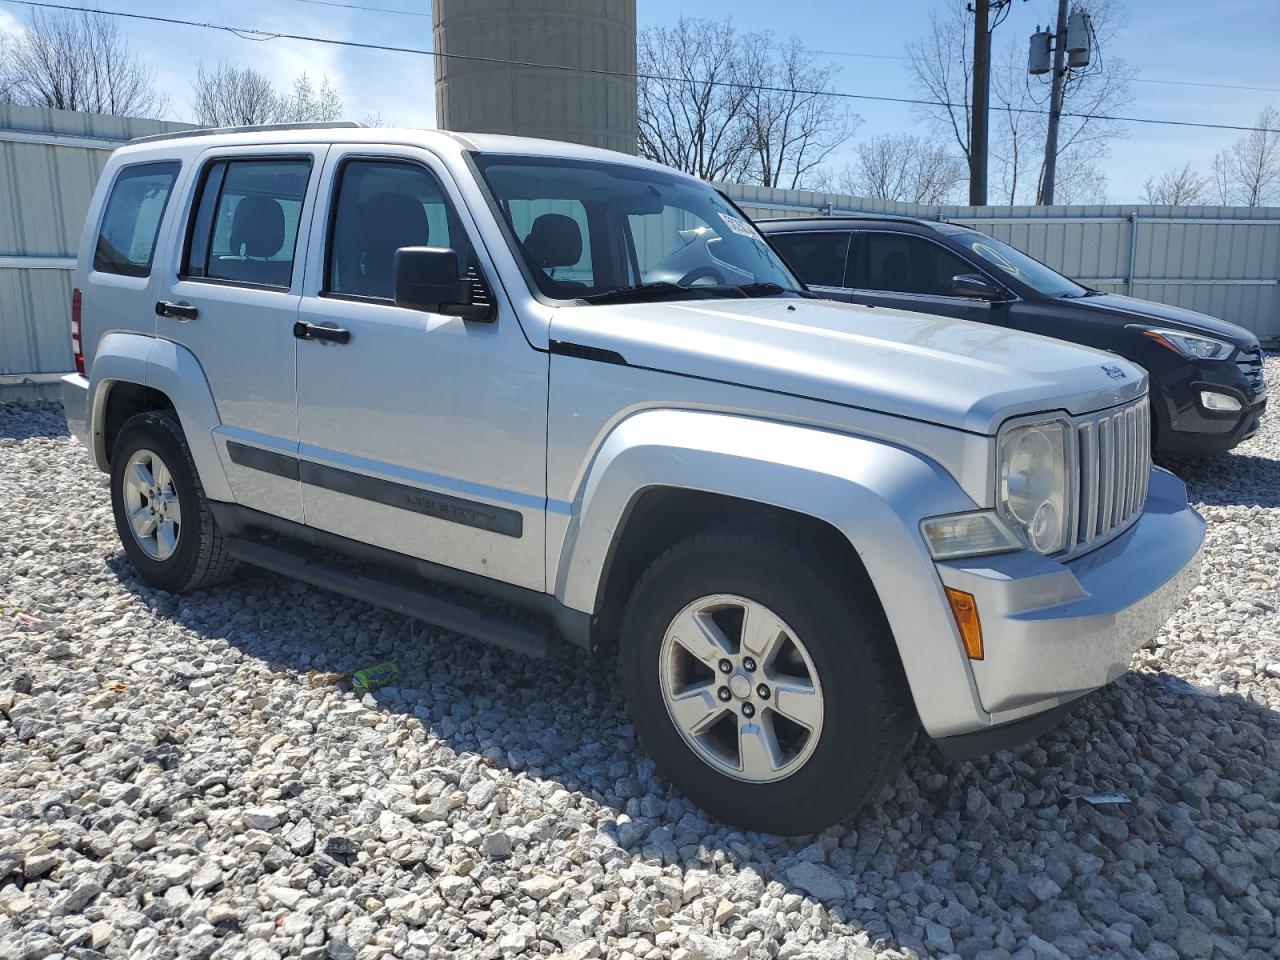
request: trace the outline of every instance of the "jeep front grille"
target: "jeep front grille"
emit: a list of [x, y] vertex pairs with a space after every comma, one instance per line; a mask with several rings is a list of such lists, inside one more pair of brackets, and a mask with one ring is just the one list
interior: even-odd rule
[[1260, 348], [1250, 351], [1239, 351], [1235, 362], [1238, 368], [1248, 381], [1254, 396], [1262, 393], [1264, 388], [1263, 365], [1263, 355]]
[[1145, 397], [1127, 406], [1088, 415], [1075, 421], [1078, 448], [1079, 488], [1073, 554], [1098, 545], [1120, 533], [1136, 520], [1145, 505], [1151, 460], [1150, 445], [1151, 430], [1149, 400]]

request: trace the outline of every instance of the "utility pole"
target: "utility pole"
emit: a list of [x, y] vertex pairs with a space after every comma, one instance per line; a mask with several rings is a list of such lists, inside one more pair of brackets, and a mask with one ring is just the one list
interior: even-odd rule
[[1064, 87], [1067, 68], [1065, 64], [1068, 5], [1068, 0], [1059, 0], [1056, 28], [1053, 44], [1053, 62], [1051, 84], [1051, 97], [1040, 200], [1041, 205], [1051, 205], [1054, 201], [1059, 126], [1062, 112]]
[[990, 0], [974, 0], [973, 7], [975, 16], [972, 107], [969, 149], [969, 205], [981, 206], [987, 204], [989, 119], [990, 57], [991, 36], [989, 26]]

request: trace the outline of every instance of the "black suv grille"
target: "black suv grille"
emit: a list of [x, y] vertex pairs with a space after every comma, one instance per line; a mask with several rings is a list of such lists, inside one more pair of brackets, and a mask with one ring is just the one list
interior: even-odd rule
[[1250, 351], [1240, 351], [1237, 356], [1236, 365], [1249, 382], [1254, 395], [1261, 393], [1264, 389], [1263, 364], [1263, 355], [1261, 349], [1257, 349]]

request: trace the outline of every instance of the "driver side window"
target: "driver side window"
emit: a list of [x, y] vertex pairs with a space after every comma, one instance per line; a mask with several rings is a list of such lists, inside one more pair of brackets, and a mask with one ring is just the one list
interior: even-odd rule
[[467, 251], [465, 236], [457, 226], [440, 185], [432, 173], [417, 164], [405, 161], [356, 159], [347, 161], [341, 168], [333, 209], [326, 293], [383, 300], [394, 300], [394, 256], [398, 247], [425, 246], [452, 248], [465, 258]]
[[859, 289], [936, 296], [956, 296], [952, 282], [954, 276], [976, 272], [970, 264], [936, 243], [917, 236], [878, 232], [867, 232], [860, 235], [855, 281], [852, 285]]

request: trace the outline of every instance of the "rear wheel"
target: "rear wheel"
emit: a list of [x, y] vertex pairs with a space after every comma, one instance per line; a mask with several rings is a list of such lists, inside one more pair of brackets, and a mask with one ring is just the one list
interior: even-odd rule
[[696, 803], [721, 818], [748, 828], [793, 835], [819, 831], [872, 797], [896, 767], [910, 733], [910, 703], [883, 612], [868, 588], [830, 576], [819, 562], [779, 537], [718, 531], [688, 538], [659, 557], [642, 576], [629, 602], [622, 629], [624, 683], [636, 728], [661, 770]]
[[227, 577], [236, 565], [228, 553], [210, 510], [184, 435], [176, 418], [170, 411], [148, 411], [129, 418], [118, 433], [112, 457], [111, 489], [113, 510], [119, 538], [130, 561], [146, 582], [161, 589], [177, 592], [204, 587]]

